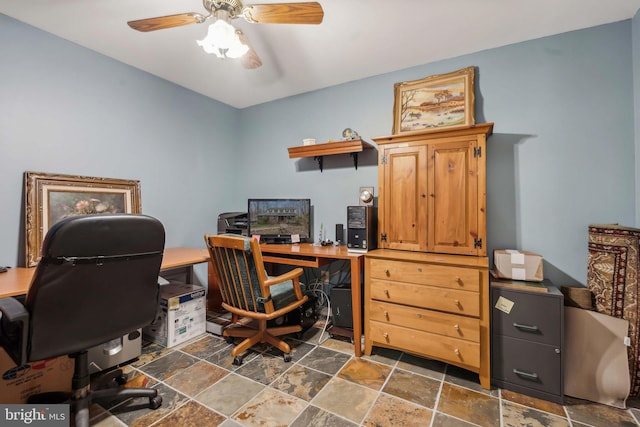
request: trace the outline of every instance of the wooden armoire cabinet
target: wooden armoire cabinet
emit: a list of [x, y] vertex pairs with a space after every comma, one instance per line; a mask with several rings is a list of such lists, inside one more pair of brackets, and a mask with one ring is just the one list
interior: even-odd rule
[[379, 147], [379, 225], [379, 248], [480, 256], [486, 255], [486, 165], [486, 138], [492, 131], [493, 123], [468, 128], [445, 131], [433, 131], [419, 134], [390, 136], [374, 139]]
[[435, 359], [477, 372], [483, 388], [490, 388], [489, 262], [486, 253], [486, 142], [493, 129], [493, 122], [464, 128], [438, 130], [376, 138], [379, 154], [378, 231], [378, 249], [367, 253], [365, 260], [365, 354], [370, 355], [373, 346], [392, 348]]

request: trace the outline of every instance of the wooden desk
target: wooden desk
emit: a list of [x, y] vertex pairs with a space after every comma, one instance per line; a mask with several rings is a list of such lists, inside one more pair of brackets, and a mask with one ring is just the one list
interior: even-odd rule
[[[35, 271], [35, 267], [25, 268], [27, 267], [18, 267], [14, 268], [9, 268], [7, 272], [0, 274], [0, 298], [26, 294], [31, 283], [32, 278]], [[189, 248], [178, 247], [180, 248], [166, 248], [164, 252], [161, 266], [161, 270], [167, 270], [194, 265], [199, 263], [208, 262], [209, 257], [207, 249]]]
[[345, 259], [350, 260], [352, 299], [353, 334], [355, 355], [359, 358], [362, 354], [361, 340], [362, 334], [362, 291], [361, 274], [364, 268], [364, 253], [347, 252], [347, 246], [315, 246], [309, 243], [291, 245], [283, 244], [260, 244], [264, 262], [288, 265], [317, 268], [337, 260]]

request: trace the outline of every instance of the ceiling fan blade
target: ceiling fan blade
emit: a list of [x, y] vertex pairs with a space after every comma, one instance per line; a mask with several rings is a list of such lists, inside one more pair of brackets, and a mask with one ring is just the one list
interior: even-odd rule
[[250, 69], [254, 69], [260, 67], [262, 63], [259, 57], [253, 48], [247, 37], [241, 30], [237, 30], [239, 35], [239, 38], [241, 42], [249, 47], [249, 50], [241, 58], [241, 63], [244, 68]]
[[185, 13], [179, 14], [131, 21], [127, 22], [129, 26], [134, 29], [142, 32], [146, 32], [175, 27], [204, 22], [206, 19], [203, 15], [196, 13]]
[[298, 3], [289, 3], [259, 4], [249, 5], [244, 8], [242, 14], [247, 21], [253, 23], [309, 24], [319, 24], [323, 21], [324, 13], [321, 5], [317, 2], [302, 2]]

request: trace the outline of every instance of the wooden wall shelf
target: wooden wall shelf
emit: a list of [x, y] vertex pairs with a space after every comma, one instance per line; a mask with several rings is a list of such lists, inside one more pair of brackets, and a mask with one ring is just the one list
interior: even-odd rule
[[371, 149], [375, 146], [359, 139], [334, 142], [330, 142], [304, 146], [292, 147], [288, 148], [289, 158], [299, 158], [314, 157], [318, 162], [321, 172], [323, 169], [323, 157], [329, 155], [350, 154], [354, 160], [354, 165], [357, 170], [357, 155], [365, 149]]

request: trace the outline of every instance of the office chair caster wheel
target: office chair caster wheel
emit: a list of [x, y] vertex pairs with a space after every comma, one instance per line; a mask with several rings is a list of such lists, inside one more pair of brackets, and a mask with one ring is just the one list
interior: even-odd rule
[[285, 363], [291, 362], [292, 359], [290, 354], [284, 354], [283, 357]]
[[242, 363], [242, 358], [239, 356], [235, 356], [233, 360], [233, 365], [240, 366]]
[[162, 396], [159, 396], [159, 395], [149, 399], [149, 408], [153, 410], [158, 409], [162, 404], [162, 400], [163, 402]]
[[234, 342], [234, 338], [230, 336], [229, 336], [225, 337], [225, 339], [226, 343], [231, 344], [235, 343]]
[[114, 378], [115, 382], [119, 385], [121, 386], [125, 385], [128, 381], [128, 376], [122, 373]]

